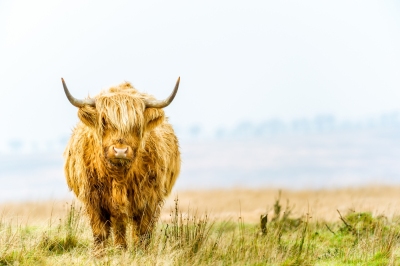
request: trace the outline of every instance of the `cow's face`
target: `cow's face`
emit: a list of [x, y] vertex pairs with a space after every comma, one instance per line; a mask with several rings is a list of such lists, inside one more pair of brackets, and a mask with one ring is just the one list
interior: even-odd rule
[[164, 113], [163, 108], [169, 105], [175, 97], [179, 86], [180, 78], [178, 78], [174, 89], [170, 96], [164, 100], [157, 100], [148, 95], [137, 92], [129, 83], [124, 83], [117, 87], [113, 87], [94, 98], [80, 100], [73, 97], [69, 92], [63, 78], [62, 80], [64, 91], [71, 104], [79, 108], [78, 115], [81, 121], [87, 126], [91, 128], [93, 133], [96, 138], [96, 143], [100, 143], [99, 148], [103, 158], [112, 166], [120, 167], [129, 165], [134, 161], [143, 141], [147, 134], [164, 121]]
[[[118, 127], [117, 127], [114, 122], [107, 117], [102, 117], [102, 130], [98, 134], [101, 139], [104, 156], [112, 165], [121, 166], [129, 165], [136, 157], [138, 151], [143, 143], [143, 140], [151, 130], [163, 122], [164, 118], [164, 111], [161, 109], [151, 108], [137, 111], [140, 115], [136, 118], [140, 117], [143, 122], [136, 121], [139, 123], [129, 123], [126, 126], [122, 120]], [[154, 116], [149, 116], [148, 113], [154, 113]], [[132, 121], [136, 120], [129, 117]]]
[[121, 167], [129, 166], [135, 159], [144, 139], [150, 131], [163, 122], [164, 118], [164, 111], [160, 108], [146, 108], [140, 94], [130, 88], [124, 90], [107, 93], [100, 95], [96, 98], [96, 106], [86, 106], [79, 109], [78, 114], [81, 121], [86, 125], [91, 128], [101, 146], [102, 157], [112, 166]]
[[142, 138], [138, 132], [140, 130], [134, 128], [128, 132], [121, 132], [123, 131], [113, 127], [107, 119], [102, 119], [102, 128], [101, 133], [98, 137], [101, 139], [102, 151], [106, 160], [113, 165], [120, 166], [124, 166], [128, 165], [133, 161], [137, 154], [137, 151], [141, 142]]

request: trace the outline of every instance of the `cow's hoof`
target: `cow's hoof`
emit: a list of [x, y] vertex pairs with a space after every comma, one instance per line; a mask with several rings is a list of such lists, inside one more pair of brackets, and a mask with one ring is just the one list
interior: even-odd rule
[[106, 256], [106, 249], [102, 247], [94, 247], [92, 250], [91, 255], [96, 258], [100, 258], [104, 256], [105, 254]]
[[122, 250], [124, 250], [122, 251], [127, 250], [127, 246], [126, 243], [115, 243], [115, 245], [114, 245], [116, 249]]

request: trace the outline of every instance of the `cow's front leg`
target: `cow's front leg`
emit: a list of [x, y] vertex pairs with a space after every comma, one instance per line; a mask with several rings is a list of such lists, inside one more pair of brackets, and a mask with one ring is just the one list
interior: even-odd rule
[[110, 223], [109, 214], [103, 210], [101, 209], [89, 209], [88, 212], [93, 235], [94, 239], [94, 245], [93, 250], [95, 253], [95, 255], [101, 255], [105, 247], [105, 242], [109, 236], [110, 232]]
[[127, 248], [126, 237], [126, 218], [123, 216], [111, 216], [111, 223], [113, 231], [114, 239], [114, 245], [117, 247], [125, 249]]
[[136, 219], [132, 219], [131, 223], [132, 225], [132, 242], [133, 246], [135, 246], [139, 244], [139, 240], [140, 240], [138, 236], [138, 225], [136, 221]]
[[150, 240], [155, 226], [157, 221], [158, 221], [160, 213], [160, 209], [158, 205], [153, 209], [147, 209], [149, 210], [143, 212], [141, 216], [135, 218], [136, 222], [135, 220], [136, 226], [136, 234], [138, 234], [140, 240], [146, 247], [150, 242]]

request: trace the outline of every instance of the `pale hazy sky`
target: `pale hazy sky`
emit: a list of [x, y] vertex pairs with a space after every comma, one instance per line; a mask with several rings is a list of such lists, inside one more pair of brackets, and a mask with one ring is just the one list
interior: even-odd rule
[[197, 124], [210, 131], [220, 126], [233, 126], [245, 119], [257, 123], [270, 118], [292, 119], [330, 113], [344, 120], [400, 110], [400, 3], [395, 1], [176, 1], [47, 1], [6, 1], [0, 1], [0, 112], [1, 122], [0, 140], [18, 139], [42, 141], [68, 135], [77, 120], [77, 110], [67, 101], [59, 78], [64, 77], [72, 94], [79, 98], [97, 94], [100, 90], [129, 80], [136, 88], [153, 94], [160, 99], [169, 95], [178, 76], [181, 76], [181, 85], [177, 97], [166, 110], [171, 122], [181, 129]]

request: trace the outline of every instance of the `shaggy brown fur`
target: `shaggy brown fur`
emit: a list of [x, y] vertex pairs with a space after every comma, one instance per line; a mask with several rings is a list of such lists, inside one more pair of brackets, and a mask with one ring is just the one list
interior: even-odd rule
[[[171, 126], [165, 117], [163, 109], [155, 108], [146, 108], [143, 99], [152, 97], [135, 89], [128, 83], [124, 83], [118, 86], [102, 92], [96, 98], [96, 107], [86, 106], [79, 108], [78, 115], [81, 120], [74, 129], [64, 153], [65, 161], [65, 173], [68, 186], [85, 205], [92, 229], [95, 243], [95, 249], [103, 247], [112, 229], [114, 237], [114, 244], [126, 248], [126, 227], [129, 222], [133, 225], [132, 236], [135, 243], [140, 239], [144, 239], [150, 235], [159, 216], [160, 210], [166, 196], [170, 193], [180, 171], [181, 162], [178, 141]], [[121, 145], [127, 149], [127, 159], [123, 160], [111, 157], [113, 153], [111, 147], [120, 147]]]

